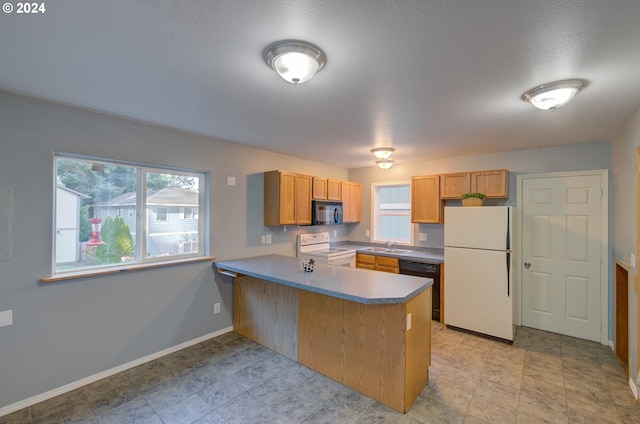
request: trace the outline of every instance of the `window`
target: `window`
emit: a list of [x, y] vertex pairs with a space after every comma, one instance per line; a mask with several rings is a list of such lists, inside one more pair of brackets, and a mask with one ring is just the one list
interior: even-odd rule
[[180, 210], [180, 219], [197, 219], [198, 217], [198, 209], [196, 208], [189, 208], [181, 207]]
[[[55, 175], [56, 181], [54, 219], [55, 224], [53, 274], [60, 274], [109, 267], [124, 268], [138, 264], [164, 260], [176, 260], [204, 256], [205, 222], [198, 217], [203, 216], [205, 208], [205, 173], [136, 165], [60, 155], [55, 156]], [[189, 220], [181, 219], [187, 215]]]
[[373, 230], [372, 241], [377, 242], [385, 242], [390, 241], [402, 244], [413, 245], [413, 228], [411, 222], [411, 195], [410, 182], [400, 182], [396, 183], [372, 183], [372, 224]]
[[164, 207], [158, 207], [156, 210], [156, 221], [159, 222], [167, 222], [168, 220], [168, 208]]

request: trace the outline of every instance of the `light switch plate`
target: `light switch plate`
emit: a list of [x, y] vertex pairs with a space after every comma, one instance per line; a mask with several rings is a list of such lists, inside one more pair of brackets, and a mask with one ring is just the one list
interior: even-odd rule
[[230, 186], [236, 186], [236, 177], [230, 176], [228, 176], [227, 179], [227, 185]]
[[424, 242], [428, 241], [427, 233], [419, 233], [419, 241], [426, 241]]
[[8, 326], [13, 325], [13, 323], [12, 310], [8, 310], [0, 312], [0, 327]]
[[634, 253], [631, 253], [629, 257], [629, 264], [631, 268], [635, 268], [636, 266], [636, 257]]
[[412, 326], [412, 315], [410, 312], [407, 316], [406, 331], [407, 331], [411, 330]]

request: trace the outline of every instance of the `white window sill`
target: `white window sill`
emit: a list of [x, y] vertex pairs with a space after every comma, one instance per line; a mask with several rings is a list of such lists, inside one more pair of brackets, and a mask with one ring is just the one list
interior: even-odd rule
[[216, 257], [209, 256], [207, 257], [199, 257], [150, 263], [130, 265], [124, 268], [114, 268], [102, 269], [86, 270], [61, 274], [57, 274], [53, 276], [41, 278], [39, 281], [43, 283], [57, 282], [67, 280], [83, 278], [128, 272], [137, 271], [156, 268], [177, 265], [187, 264], [206, 261], [215, 261]]

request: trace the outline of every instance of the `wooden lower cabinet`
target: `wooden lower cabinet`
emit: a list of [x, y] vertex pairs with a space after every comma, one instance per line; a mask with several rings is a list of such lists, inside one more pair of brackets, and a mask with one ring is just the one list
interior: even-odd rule
[[[428, 381], [428, 371], [431, 361], [431, 287], [403, 304], [364, 304], [278, 284], [246, 276], [237, 276], [234, 281], [234, 330], [240, 334], [266, 346], [318, 372], [360, 392], [402, 413], [407, 412]], [[407, 314], [411, 314], [411, 328], [407, 330]]]
[[357, 253], [356, 256], [356, 267], [360, 268], [393, 273], [399, 273], [399, 260], [396, 258], [384, 256], [367, 254]]

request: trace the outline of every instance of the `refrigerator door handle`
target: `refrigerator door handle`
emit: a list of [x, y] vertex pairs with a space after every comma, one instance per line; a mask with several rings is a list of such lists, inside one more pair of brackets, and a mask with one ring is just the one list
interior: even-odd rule
[[510, 269], [511, 265], [510, 260], [511, 253], [507, 251], [506, 255], [506, 259], [507, 263], [506, 262], [507, 276], [507, 294], [509, 298], [510, 296]]

